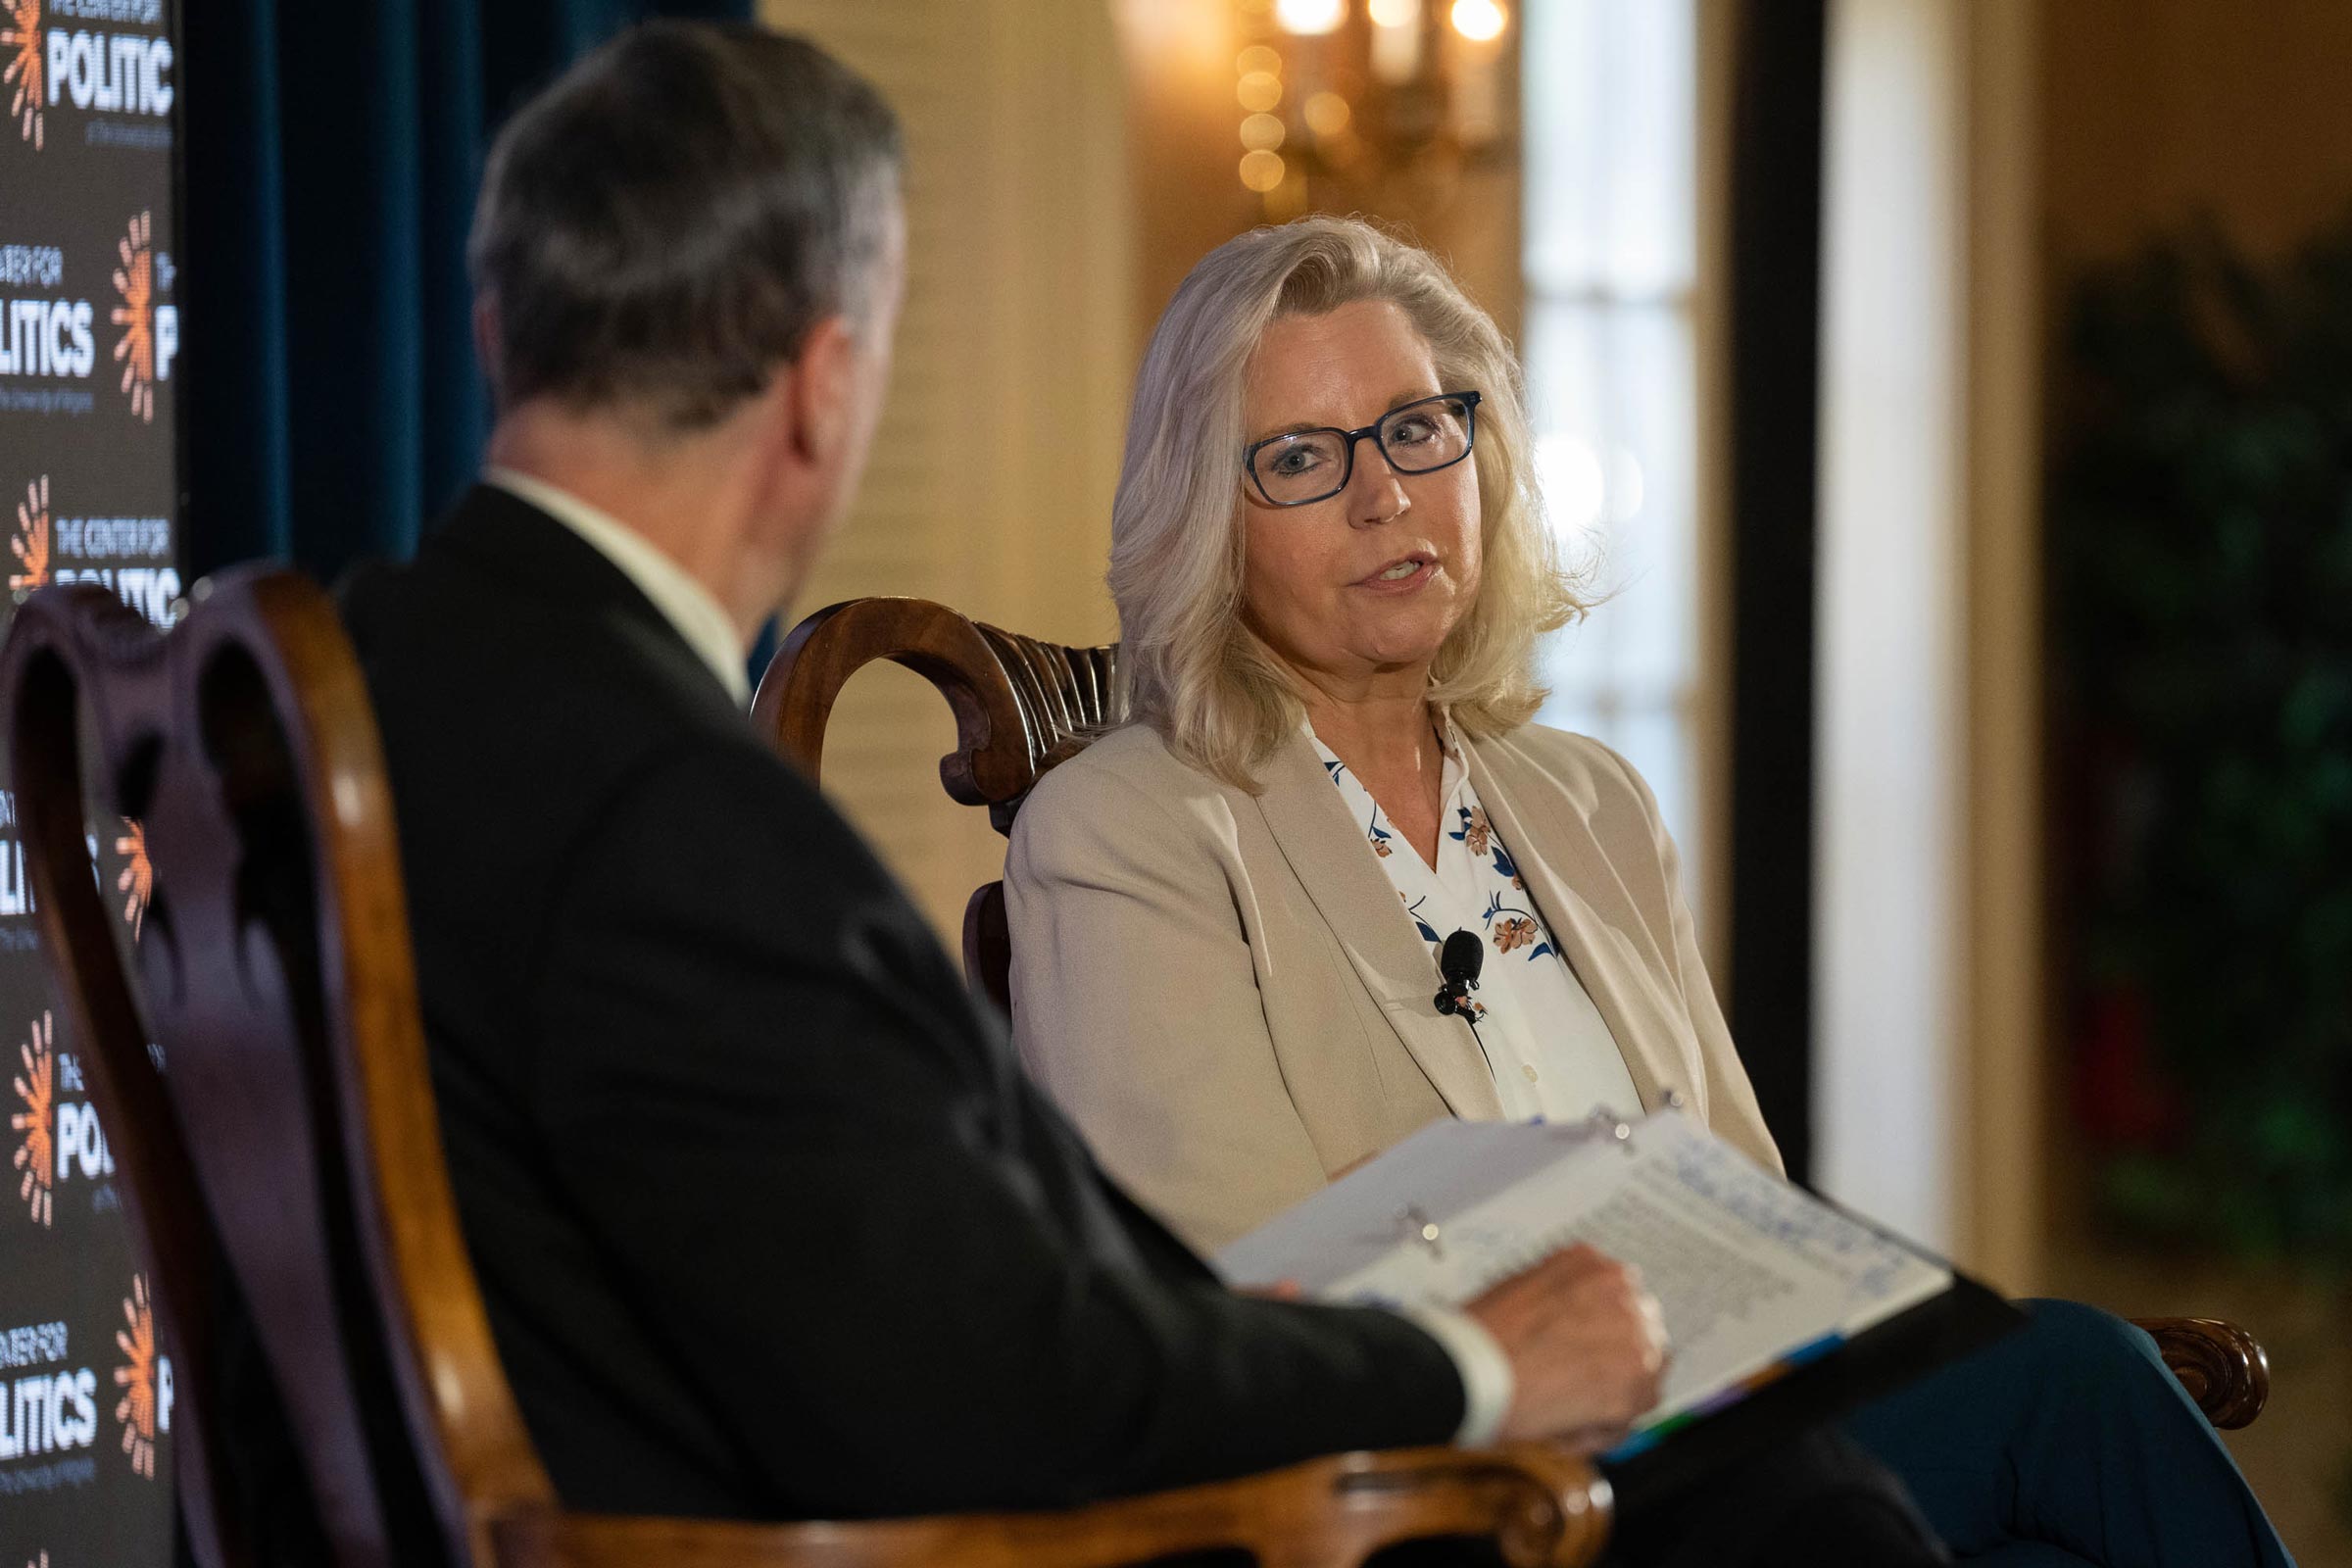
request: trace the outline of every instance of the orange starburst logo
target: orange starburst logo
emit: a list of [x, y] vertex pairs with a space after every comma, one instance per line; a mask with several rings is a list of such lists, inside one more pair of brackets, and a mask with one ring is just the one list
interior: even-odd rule
[[10, 113], [19, 120], [21, 138], [31, 141], [37, 150], [43, 146], [44, 48], [41, 0], [0, 0], [0, 16], [7, 24], [0, 27], [0, 49], [10, 52], [9, 62], [0, 72], [0, 84], [14, 84]]
[[123, 1392], [114, 1414], [122, 1425], [122, 1450], [130, 1456], [133, 1472], [150, 1479], [154, 1478], [158, 1429], [156, 1334], [153, 1310], [143, 1273], [132, 1278], [132, 1295], [123, 1300], [125, 1326], [117, 1330], [116, 1341], [125, 1362], [114, 1369], [114, 1381]]
[[51, 575], [51, 521], [49, 512], [49, 479], [45, 474], [27, 486], [25, 498], [17, 505], [17, 529], [9, 544], [18, 565], [8, 580], [11, 590], [30, 591], [46, 585]]
[[118, 854], [125, 857], [125, 862], [117, 879], [117, 890], [124, 896], [122, 913], [134, 939], [141, 933], [144, 915], [151, 902], [153, 874], [147, 848], [144, 825], [136, 820], [124, 818], [124, 833], [117, 838], [115, 847]]
[[113, 272], [113, 282], [122, 302], [111, 312], [112, 323], [124, 329], [113, 357], [123, 366], [121, 388], [128, 395], [132, 412], [151, 423], [153, 417], [156, 360], [154, 325], [154, 259], [150, 247], [151, 214], [143, 212], [130, 220], [125, 237], [118, 242], [120, 265]]
[[46, 1011], [32, 1023], [29, 1042], [20, 1047], [21, 1072], [14, 1080], [15, 1093], [24, 1107], [12, 1115], [11, 1126], [21, 1136], [13, 1163], [21, 1171], [20, 1196], [34, 1222], [46, 1228], [53, 1223], [55, 1167], [55, 1061], [51, 1014]]

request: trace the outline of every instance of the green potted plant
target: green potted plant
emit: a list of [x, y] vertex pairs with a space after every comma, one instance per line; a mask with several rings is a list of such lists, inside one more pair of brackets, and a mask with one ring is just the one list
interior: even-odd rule
[[2063, 327], [2048, 510], [2059, 883], [2070, 903], [2075, 1110], [2095, 1146], [2102, 1209], [2140, 1232], [2338, 1271], [2352, 1259], [2352, 223], [2277, 266], [2253, 266], [2206, 229], [2085, 281]]

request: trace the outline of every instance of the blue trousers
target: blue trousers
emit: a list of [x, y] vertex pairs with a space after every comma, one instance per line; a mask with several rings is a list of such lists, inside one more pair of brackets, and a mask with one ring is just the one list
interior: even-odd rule
[[1852, 1416], [1848, 1434], [1901, 1479], [1960, 1561], [2019, 1568], [2292, 1568], [2292, 1561], [2227, 1450], [2162, 1361], [2150, 1337], [2113, 1316], [2076, 1302], [2028, 1301], [2026, 1327]]

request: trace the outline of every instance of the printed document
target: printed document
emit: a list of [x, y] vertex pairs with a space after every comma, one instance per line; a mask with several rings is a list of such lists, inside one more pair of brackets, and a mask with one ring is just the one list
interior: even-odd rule
[[1357, 1304], [1457, 1306], [1552, 1252], [1581, 1242], [1637, 1268], [1662, 1307], [1672, 1355], [1660, 1403], [1636, 1424], [1636, 1437], [1657, 1437], [1953, 1286], [1948, 1266], [1767, 1172], [1677, 1111], [1626, 1122], [1605, 1115], [1577, 1124], [1439, 1122], [1426, 1128], [1219, 1253], [1215, 1264], [1232, 1286], [1263, 1289], [1291, 1281], [1309, 1298]]

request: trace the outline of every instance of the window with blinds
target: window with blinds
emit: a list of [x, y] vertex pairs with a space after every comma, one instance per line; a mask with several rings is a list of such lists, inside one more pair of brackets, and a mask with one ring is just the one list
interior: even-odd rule
[[1704, 888], [1697, 778], [1699, 652], [1696, 129], [1698, 122], [1698, 0], [1551, 0], [1524, 7], [1524, 353], [1536, 429], [1537, 464], [1551, 525], [1601, 600], [1586, 621], [1552, 641], [1544, 671], [1553, 693], [1540, 720], [1597, 737], [1623, 753], [1649, 781], [1684, 853], [1686, 891], [1696, 905]]

